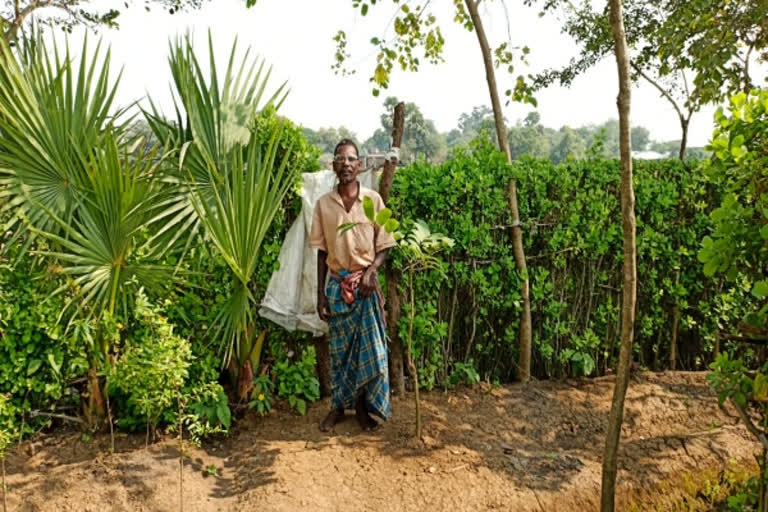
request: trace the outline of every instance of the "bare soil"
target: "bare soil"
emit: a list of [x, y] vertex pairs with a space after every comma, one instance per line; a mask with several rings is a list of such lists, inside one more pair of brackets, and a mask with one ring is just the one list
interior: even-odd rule
[[[496, 388], [488, 386], [423, 394], [425, 441], [414, 440], [415, 420], [411, 394], [393, 400], [394, 417], [374, 433], [362, 433], [351, 415], [328, 436], [316, 428], [328, 410], [328, 401], [315, 404], [304, 418], [281, 409], [263, 419], [249, 413], [230, 438], [208, 441], [201, 449], [190, 448], [184, 464], [184, 511], [350, 511], [451, 510], [580, 511], [598, 510], [603, 442], [613, 389], [613, 377], [562, 382], [550, 381]], [[752, 465], [758, 448], [731, 410], [720, 408], [702, 373], [671, 373], [644, 373], [633, 377], [628, 393], [619, 466], [617, 510], [668, 510], [680, 503], [675, 484], [722, 470], [732, 464]], [[176, 442], [170, 437], [145, 448], [143, 436], [118, 435], [116, 454], [108, 454], [108, 435], [84, 443], [79, 433], [58, 431], [26, 442], [8, 457], [9, 511], [179, 511], [178, 481], [179, 465]], [[215, 468], [217, 475], [206, 475], [209, 467]]]

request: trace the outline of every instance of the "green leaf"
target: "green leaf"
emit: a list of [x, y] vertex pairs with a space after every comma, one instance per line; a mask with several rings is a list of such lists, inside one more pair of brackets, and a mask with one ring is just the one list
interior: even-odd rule
[[384, 224], [384, 228], [387, 233], [391, 233], [395, 231], [399, 228], [400, 224], [397, 220], [391, 218]]
[[713, 259], [708, 261], [704, 264], [703, 270], [704, 274], [708, 277], [712, 277], [716, 272], [718, 267], [718, 262]]
[[368, 4], [363, 4], [361, 8], [361, 14], [362, 16], [366, 16], [368, 11]]
[[343, 235], [343, 234], [357, 226], [359, 223], [355, 222], [351, 222], [349, 223], [344, 223], [337, 227], [338, 235]]
[[216, 412], [218, 420], [229, 430], [231, 423], [231, 412], [226, 402], [220, 402], [217, 406]]
[[745, 146], [733, 146], [731, 149], [731, 153], [732, 157], [738, 161], [740, 159], [744, 157], [748, 152]]
[[43, 362], [39, 359], [32, 359], [31, 361], [30, 359], [27, 369], [27, 376], [30, 376], [34, 374], [40, 367], [42, 363]]
[[755, 283], [752, 289], [752, 293], [755, 297], [759, 298], [763, 298], [768, 296], [768, 280], [762, 280], [764, 281], [759, 281]]
[[595, 367], [595, 363], [593, 358], [588, 354], [584, 354], [583, 361], [583, 367], [584, 375], [587, 376], [591, 375]]
[[756, 401], [760, 402], [764, 402], [768, 401], [768, 377], [759, 372], [758, 372], [754, 379], [753, 388], [753, 394], [752, 398]]
[[368, 196], [363, 197], [363, 206], [364, 212], [366, 216], [372, 223], [375, 219], [375, 215], [374, 206], [372, 199]]
[[298, 398], [296, 400], [296, 409], [299, 414], [303, 416], [305, 415], [307, 410], [307, 406], [305, 400]]
[[[60, 372], [63, 360], [63, 357], [61, 353], [55, 354], [50, 351], [47, 355], [47, 359], [53, 370], [57, 375], [61, 373]], [[58, 354], [58, 358], [56, 357]]]
[[375, 221], [378, 226], [385, 226], [388, 221], [392, 216], [392, 212], [389, 208], [385, 208], [377, 213]]

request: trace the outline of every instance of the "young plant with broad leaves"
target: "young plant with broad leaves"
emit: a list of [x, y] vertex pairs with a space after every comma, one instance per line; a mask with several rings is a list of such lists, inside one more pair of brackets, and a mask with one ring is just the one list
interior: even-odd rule
[[768, 88], [746, 94], [742, 92], [730, 98], [729, 113], [720, 108], [715, 114], [716, 127], [708, 149], [713, 150], [713, 158], [703, 163], [705, 173], [711, 181], [726, 192], [721, 203], [710, 215], [715, 227], [712, 234], [704, 238], [698, 255], [706, 275], [724, 274], [731, 282], [745, 282], [754, 297], [753, 308], [738, 328], [744, 335], [765, 341], [768, 337], [768, 261], [766, 255], [766, 244], [768, 240], [768, 126]]
[[[768, 89], [737, 93], [731, 98], [728, 113], [721, 108], [715, 113], [716, 125], [709, 148], [713, 151], [712, 159], [703, 163], [704, 171], [713, 183], [724, 189], [725, 194], [721, 204], [710, 214], [715, 227], [710, 236], [705, 237], [698, 255], [706, 275], [723, 274], [736, 285], [751, 291], [752, 301], [746, 315], [728, 327], [727, 340], [760, 343], [768, 341], [768, 288], [766, 248], [768, 241], [768, 133]], [[758, 479], [759, 501], [765, 511], [765, 493], [768, 485], [768, 365], [763, 361], [755, 361], [748, 350], [737, 351], [733, 349], [720, 354], [711, 366], [713, 372], [708, 378], [721, 403], [730, 400], [750, 433], [759, 441], [763, 449], [759, 462], [762, 470]]]
[[414, 382], [416, 413], [416, 435], [420, 440], [422, 436], [422, 423], [419, 393], [418, 371], [413, 360], [413, 330], [416, 307], [414, 291], [414, 273], [423, 270], [435, 270], [441, 273], [441, 261], [437, 255], [441, 250], [454, 246], [454, 240], [438, 233], [432, 233], [424, 221], [416, 221], [412, 229], [399, 243], [399, 247], [407, 263], [405, 269], [408, 275], [408, 284], [409, 316], [406, 352], [406, 360]]
[[[366, 217], [379, 229], [384, 229], [398, 240], [398, 247], [406, 262], [405, 271], [408, 275], [408, 290], [409, 312], [406, 352], [406, 361], [414, 383], [416, 418], [416, 437], [422, 439], [422, 422], [420, 405], [418, 371], [413, 360], [413, 334], [416, 305], [414, 290], [414, 272], [428, 270], [435, 270], [441, 273], [441, 261], [437, 255], [441, 250], [454, 246], [454, 240], [439, 233], [432, 233], [426, 223], [420, 220], [415, 221], [412, 228], [404, 234], [400, 230], [400, 223], [392, 217], [392, 211], [386, 207], [375, 213], [373, 201], [368, 197], [363, 197], [363, 207]], [[342, 233], [354, 227], [357, 223], [346, 223], [336, 228]]]

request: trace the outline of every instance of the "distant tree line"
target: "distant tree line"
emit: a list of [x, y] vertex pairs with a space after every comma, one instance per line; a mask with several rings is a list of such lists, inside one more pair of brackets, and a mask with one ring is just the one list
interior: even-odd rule
[[[599, 155], [619, 158], [619, 123], [614, 118], [597, 125], [590, 124], [578, 127], [563, 126], [557, 129], [542, 125], [539, 113], [535, 111], [508, 127], [507, 134], [513, 159], [527, 155], [549, 159], [555, 163], [560, 163], [569, 157], [582, 158], [590, 151]], [[460, 114], [456, 127], [445, 133], [439, 133], [432, 120], [426, 119], [416, 103], [406, 103], [405, 131], [401, 151], [401, 159], [407, 162], [422, 158], [431, 163], [439, 163], [445, 160], [452, 149], [466, 145], [483, 131], [487, 131], [495, 140], [496, 136], [492, 110], [487, 106], [475, 106], [472, 111]], [[337, 128], [303, 129], [308, 141], [320, 149], [329, 161], [335, 145], [341, 138], [350, 138], [359, 141], [362, 153], [384, 153], [389, 150], [392, 127], [391, 111], [399, 101], [396, 97], [388, 97], [384, 102], [384, 111], [381, 116], [381, 126], [368, 139], [360, 139], [354, 132], [343, 126]], [[649, 130], [641, 126], [634, 126], [631, 133], [633, 151], [652, 151], [669, 158], [677, 157], [681, 141], [655, 141], [651, 139]], [[703, 148], [689, 148], [687, 155], [692, 158], [701, 158], [707, 156]]]

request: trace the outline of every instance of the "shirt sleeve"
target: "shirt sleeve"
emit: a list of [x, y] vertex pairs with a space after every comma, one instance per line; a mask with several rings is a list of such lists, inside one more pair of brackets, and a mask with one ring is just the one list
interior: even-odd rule
[[[397, 244], [391, 233], [389, 233], [382, 227], [377, 230], [375, 242], [375, 252], [379, 252], [386, 249], [393, 247]], [[375, 211], [378, 212], [386, 207], [384, 202], [380, 195], [376, 194], [375, 197]]]
[[309, 247], [313, 249], [318, 249], [327, 252], [327, 248], [322, 221], [320, 201], [317, 201], [314, 208], [310, 236]]

